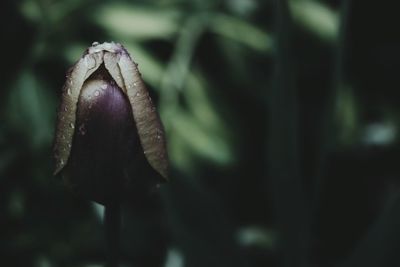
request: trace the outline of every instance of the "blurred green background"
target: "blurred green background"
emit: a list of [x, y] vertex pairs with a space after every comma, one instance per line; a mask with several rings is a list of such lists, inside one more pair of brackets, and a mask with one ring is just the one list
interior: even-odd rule
[[167, 133], [171, 167], [171, 182], [161, 186], [160, 191], [132, 197], [131, 202], [124, 206], [122, 234], [122, 266], [202, 267], [277, 266], [293, 267], [300, 266], [400, 266], [400, 169], [397, 161], [400, 157], [398, 131], [399, 119], [400, 21], [394, 1], [301, 0], [141, 0], [136, 1], [66, 0], [5, 0], [1, 2], [0, 123], [0, 266], [51, 267], [104, 267], [105, 255], [101, 206], [77, 198], [66, 190], [58, 177], [53, 177], [52, 145], [56, 112], [66, 71], [94, 41], [113, 41], [122, 43], [136, 60], [160, 112]]

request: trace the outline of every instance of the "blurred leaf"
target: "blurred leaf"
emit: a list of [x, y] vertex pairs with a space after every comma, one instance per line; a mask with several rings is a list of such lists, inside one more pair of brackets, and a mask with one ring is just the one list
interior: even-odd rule
[[184, 22], [179, 32], [179, 36], [175, 43], [174, 51], [168, 64], [161, 80], [161, 85], [162, 91], [160, 92], [161, 98], [161, 106], [165, 105], [166, 106], [176, 105], [178, 96], [178, 92], [182, 90], [188, 78], [190, 72], [190, 68], [193, 56], [198, 40], [202, 36], [208, 16], [200, 14], [189, 18]]
[[255, 0], [228, 0], [230, 1], [226, 1], [226, 3], [232, 12], [233, 12], [238, 15], [247, 17], [251, 15], [257, 8], [259, 5], [259, 3]]
[[70, 16], [73, 11], [83, 10], [86, 8], [92, 8], [92, 4], [97, 0], [82, 1], [78, 0], [49, 0], [45, 1], [39, 0], [25, 0], [20, 2], [20, 7], [21, 13], [32, 22], [39, 24], [48, 24], [41, 27], [52, 27], [59, 28], [60, 26], [68, 16]]
[[40, 147], [43, 145], [49, 145], [53, 137], [53, 124], [55, 116], [55, 97], [46, 90], [44, 84], [39, 82], [30, 71], [22, 72], [9, 96], [6, 116], [6, 120], [10, 126], [16, 129], [25, 136], [26, 140], [34, 147]]
[[39, 23], [38, 22], [40, 21], [41, 17], [41, 12], [40, 8], [37, 3], [37, 1], [27, 0], [21, 2], [20, 7], [22, 14], [27, 18], [33, 22]]
[[114, 4], [106, 5], [95, 12], [94, 20], [108, 31], [115, 35], [125, 36], [123, 38], [133, 38], [137, 40], [150, 39], [154, 38], [165, 39], [171, 38], [176, 33], [179, 28], [178, 20], [180, 15], [179, 11], [175, 9], [163, 9], [149, 8], [138, 6], [117, 4], [113, 3]]
[[166, 267], [184, 267], [184, 258], [182, 254], [179, 250], [175, 249], [170, 249], [168, 252], [166, 261], [165, 266]]
[[199, 79], [203, 76], [198, 72], [190, 76], [185, 89], [184, 94], [188, 105], [188, 109], [192, 112], [194, 117], [203, 125], [203, 127], [209, 130], [214, 129], [219, 129], [218, 132], [227, 134], [225, 128], [226, 126], [222, 120], [216, 106], [210, 101], [210, 97], [207, 93], [206, 85], [206, 81]]
[[[179, 138], [194, 153], [209, 160], [222, 165], [232, 162], [232, 155], [229, 143], [226, 142], [225, 136], [216, 134], [215, 132], [208, 131], [198, 123], [198, 121], [193, 117], [182, 112], [177, 112], [171, 122], [171, 131], [175, 134], [169, 138]], [[173, 150], [171, 156], [173, 160], [175, 159], [184, 158], [188, 156], [187, 152], [184, 154], [180, 151]], [[179, 166], [183, 167], [185, 166], [181, 165]]]
[[34, 266], [37, 267], [52, 267], [53, 265], [48, 258], [47, 258], [43, 256], [39, 257], [36, 261]]
[[219, 14], [211, 17], [209, 24], [211, 31], [238, 42], [260, 52], [270, 52], [273, 42], [268, 34], [262, 30], [243, 20], [231, 16]]
[[276, 247], [277, 239], [277, 233], [273, 230], [265, 229], [261, 227], [255, 226], [250, 226], [248, 227], [244, 227], [238, 230], [237, 237], [238, 240], [241, 245], [246, 246], [255, 246], [266, 249], [273, 249]]
[[358, 107], [356, 99], [353, 92], [352, 88], [346, 86], [337, 90], [336, 99], [336, 123], [338, 127], [339, 134], [337, 142], [338, 141], [346, 145], [354, 143], [358, 134], [359, 124], [359, 120]]
[[339, 23], [339, 19], [337, 13], [325, 5], [320, 2], [312, 0], [291, 0], [289, 2], [291, 11], [293, 15], [294, 20], [298, 23], [317, 36], [323, 40], [330, 42], [332, 42], [337, 39]]
[[363, 144], [375, 146], [387, 146], [391, 145], [396, 141], [398, 133], [397, 125], [393, 122], [388, 119], [386, 121], [376, 122], [368, 124], [362, 129], [362, 138], [361, 140]]

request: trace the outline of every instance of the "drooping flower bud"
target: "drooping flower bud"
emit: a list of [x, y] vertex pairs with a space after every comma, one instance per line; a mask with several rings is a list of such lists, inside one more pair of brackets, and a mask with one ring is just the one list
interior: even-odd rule
[[[119, 199], [124, 192], [131, 186], [148, 186], [155, 182], [167, 179], [168, 162], [163, 127], [136, 65], [122, 45], [113, 43], [94, 44], [84, 54], [80, 60], [71, 68], [64, 86], [58, 117], [54, 150], [56, 165], [55, 174], [61, 172], [68, 185], [80, 195], [103, 204]], [[143, 181], [149, 177], [142, 177], [142, 169], [149, 165], [163, 178], [159, 180]]]

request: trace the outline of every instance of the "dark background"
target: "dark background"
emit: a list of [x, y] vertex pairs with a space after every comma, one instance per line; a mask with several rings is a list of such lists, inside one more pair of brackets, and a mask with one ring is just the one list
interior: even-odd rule
[[0, 37], [0, 266], [47, 267], [51, 266], [88, 267], [104, 266], [106, 255], [102, 219], [102, 206], [79, 199], [64, 188], [59, 177], [53, 177], [52, 145], [56, 112], [66, 71], [94, 41], [113, 41], [122, 43], [136, 60], [156, 103], [166, 129], [171, 163], [171, 182], [161, 186], [160, 191], [132, 197], [124, 207], [122, 234], [122, 266], [208, 267], [263, 266], [374, 266], [400, 266], [400, 168], [399, 123], [400, 19], [395, 1], [294, 0], [290, 1], [224, 0], [81, 1], [77, 0], [6, 0], [1, 2]]

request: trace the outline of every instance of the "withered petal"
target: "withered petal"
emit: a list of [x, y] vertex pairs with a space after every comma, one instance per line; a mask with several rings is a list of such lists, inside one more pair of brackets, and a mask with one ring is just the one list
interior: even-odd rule
[[104, 63], [105, 67], [117, 84], [124, 92], [126, 95], [126, 89], [119, 65], [118, 64], [119, 61], [121, 56], [120, 53], [105, 52], [104, 55]]
[[119, 64], [122, 76], [124, 80], [127, 91], [128, 98], [131, 105], [139, 136], [143, 149], [149, 164], [165, 178], [168, 176], [168, 160], [164, 130], [161, 121], [142, 78], [137, 67], [137, 64], [130, 58], [129, 54], [125, 50], [120, 59]]
[[70, 153], [75, 126], [77, 105], [82, 86], [86, 79], [102, 64], [103, 52], [85, 55], [71, 68], [66, 81], [63, 87], [60, 107], [59, 107], [56, 132], [54, 151], [56, 162], [55, 170], [54, 174], [56, 174], [66, 165]]

